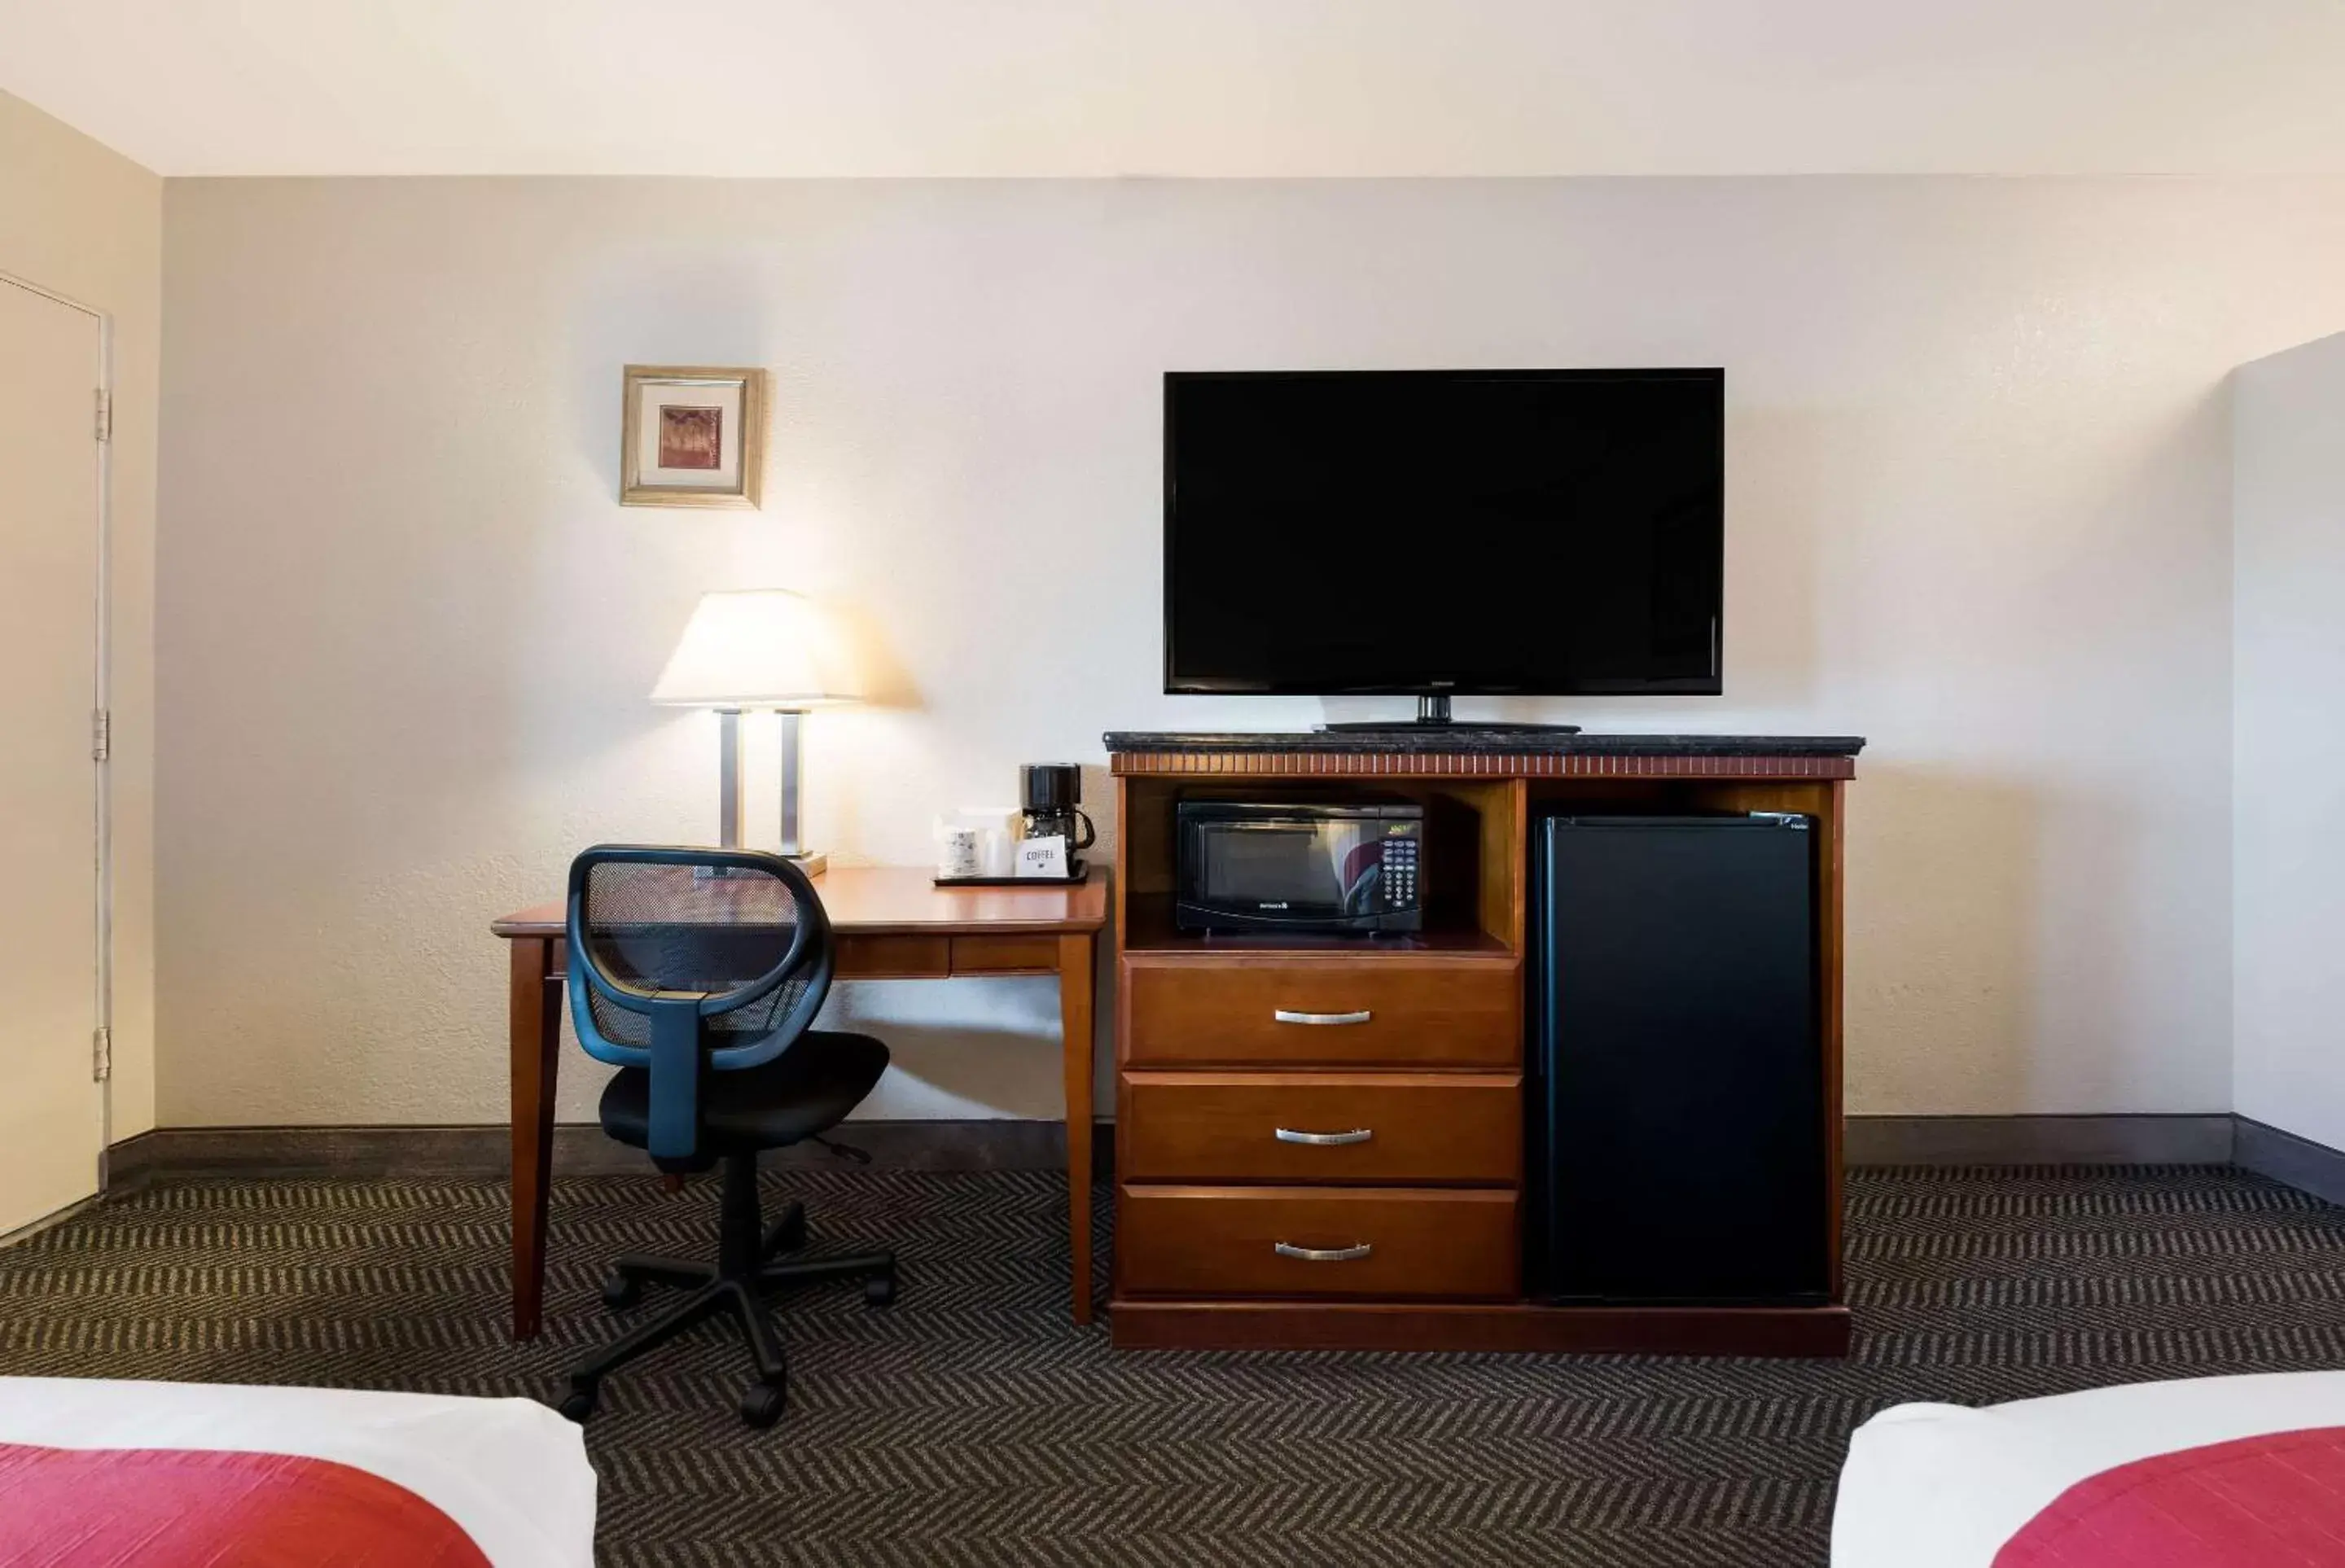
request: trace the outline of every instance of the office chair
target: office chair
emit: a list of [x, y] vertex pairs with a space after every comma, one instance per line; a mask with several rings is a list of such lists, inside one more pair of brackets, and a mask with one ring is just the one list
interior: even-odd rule
[[888, 1251], [781, 1264], [769, 1260], [805, 1244], [804, 1208], [791, 1200], [769, 1228], [763, 1227], [756, 1186], [756, 1156], [829, 1131], [868, 1095], [889, 1062], [886, 1046], [868, 1037], [809, 1028], [832, 981], [835, 941], [811, 881], [787, 858], [749, 851], [604, 845], [581, 853], [570, 870], [567, 915], [569, 1004], [580, 1042], [591, 1056], [620, 1067], [600, 1099], [600, 1121], [608, 1137], [645, 1149], [659, 1170], [675, 1175], [725, 1163], [716, 1260], [706, 1262], [629, 1255], [617, 1259], [602, 1291], [613, 1309], [634, 1305], [647, 1284], [683, 1287], [690, 1292], [658, 1317], [639, 1324], [572, 1371], [561, 1412], [581, 1422], [594, 1412], [604, 1375], [721, 1310], [736, 1319], [757, 1373], [739, 1404], [743, 1420], [759, 1428], [778, 1420], [787, 1397], [785, 1351], [762, 1298], [775, 1288], [842, 1278], [863, 1279], [867, 1302], [882, 1306], [894, 1299], [895, 1262]]

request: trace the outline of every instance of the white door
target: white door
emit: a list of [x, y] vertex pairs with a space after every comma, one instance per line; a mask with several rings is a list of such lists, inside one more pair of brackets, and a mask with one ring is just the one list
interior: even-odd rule
[[0, 1236], [96, 1193], [104, 1137], [104, 1089], [92, 1074], [97, 965], [97, 776], [91, 733], [97, 695], [99, 501], [95, 396], [102, 368], [99, 319], [86, 312], [0, 279]]

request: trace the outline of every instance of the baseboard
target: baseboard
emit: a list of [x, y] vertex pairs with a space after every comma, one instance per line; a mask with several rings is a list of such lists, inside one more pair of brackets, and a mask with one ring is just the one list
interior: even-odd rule
[[2227, 1164], [2234, 1158], [2234, 1118], [2228, 1113], [2175, 1115], [1851, 1116], [1844, 1124], [1843, 1158], [1852, 1166]]
[[[2345, 1154], [2250, 1119], [2216, 1115], [1852, 1117], [1845, 1123], [1844, 1155], [1851, 1166], [2237, 1164], [2327, 1199], [2345, 1205]], [[510, 1134], [504, 1126], [157, 1128], [111, 1147], [107, 1185], [116, 1190], [160, 1177], [283, 1176], [502, 1178], [510, 1170]], [[1063, 1169], [1064, 1129], [1056, 1121], [987, 1119], [937, 1121], [858, 1121], [842, 1125], [837, 1139], [868, 1152], [878, 1168], [934, 1170]], [[556, 1127], [553, 1167], [560, 1175], [635, 1174], [645, 1168], [643, 1156], [607, 1138], [591, 1123]], [[777, 1167], [832, 1165], [838, 1157], [810, 1144], [770, 1157]], [[1094, 1136], [1094, 1175], [1112, 1177], [1113, 1129], [1102, 1122]]]
[[5, 1249], [55, 1228], [77, 1216], [103, 1200], [105, 1195], [101, 1193], [75, 1202], [29, 1223], [0, 1235], [0, 1249]]
[[1557, 1307], [1528, 1302], [1452, 1303], [1234, 1300], [1186, 1301], [1121, 1297], [1111, 1307], [1112, 1344], [1118, 1350], [1438, 1351], [1797, 1357], [1842, 1357], [1851, 1350], [1851, 1312], [1845, 1305], [1802, 1308], [1744, 1307]]
[[2345, 1205], [2345, 1152], [2245, 1117], [2238, 1117], [2234, 1162], [2240, 1167], [2334, 1204]]
[[[503, 1178], [511, 1169], [510, 1132], [502, 1125], [444, 1127], [279, 1127], [157, 1128], [112, 1146], [107, 1156], [107, 1187], [114, 1191], [154, 1179], [245, 1176]], [[843, 1123], [832, 1140], [868, 1152], [875, 1166], [905, 1170], [1064, 1169], [1066, 1161], [1065, 1129], [1055, 1120], [987, 1119], [913, 1121], [875, 1120]], [[593, 1124], [565, 1124], [554, 1128], [553, 1163], [556, 1175], [640, 1174], [648, 1168], [641, 1152], [614, 1142]], [[767, 1156], [772, 1168], [838, 1166], [842, 1158], [810, 1143]], [[1094, 1166], [1104, 1174], [1112, 1159], [1112, 1139], [1104, 1125], [1094, 1140]]]

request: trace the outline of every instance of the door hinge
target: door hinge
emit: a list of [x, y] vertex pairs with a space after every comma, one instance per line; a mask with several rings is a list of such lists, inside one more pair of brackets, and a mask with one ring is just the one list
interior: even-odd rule
[[110, 442], [113, 423], [111, 393], [105, 389], [97, 389], [95, 394], [95, 438], [99, 442]]
[[94, 710], [93, 724], [92, 757], [94, 761], [104, 762], [110, 759], [110, 711], [106, 709]]
[[99, 1027], [93, 1033], [93, 1081], [105, 1082], [110, 1079], [111, 1059], [111, 1034], [109, 1027]]

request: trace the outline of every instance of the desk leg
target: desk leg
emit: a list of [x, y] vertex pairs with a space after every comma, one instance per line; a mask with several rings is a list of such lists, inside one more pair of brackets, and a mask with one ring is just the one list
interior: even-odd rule
[[513, 1336], [517, 1340], [530, 1340], [540, 1332], [546, 1250], [546, 1230], [562, 1003], [560, 986], [551, 976], [553, 939], [543, 936], [511, 937], [509, 1015], [511, 1069], [513, 1288]]
[[1071, 1212], [1070, 1222], [1073, 1320], [1079, 1325], [1092, 1321], [1091, 1204], [1094, 1083], [1093, 997], [1095, 938], [1090, 934], [1062, 936], [1059, 941], [1059, 977], [1062, 1027], [1062, 1054]]

